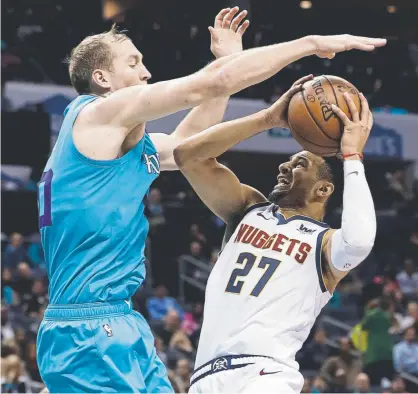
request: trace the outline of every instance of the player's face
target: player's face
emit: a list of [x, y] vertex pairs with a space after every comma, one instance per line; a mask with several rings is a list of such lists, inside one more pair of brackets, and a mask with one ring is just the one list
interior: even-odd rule
[[148, 84], [146, 83], [152, 76], [143, 63], [143, 56], [128, 38], [120, 42], [114, 42], [110, 43], [113, 54], [113, 68], [109, 75], [111, 91], [115, 91], [125, 87]]
[[283, 207], [299, 208], [305, 206], [309, 201], [313, 191], [318, 185], [317, 173], [320, 166], [323, 162], [322, 158], [307, 151], [302, 151], [290, 157], [289, 161], [284, 163], [279, 166], [279, 173], [277, 179], [278, 182], [269, 196], [269, 200]]

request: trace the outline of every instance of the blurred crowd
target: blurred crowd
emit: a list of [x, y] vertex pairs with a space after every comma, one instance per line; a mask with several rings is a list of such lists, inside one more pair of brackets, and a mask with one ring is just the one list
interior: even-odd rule
[[[387, 203], [397, 214], [386, 217], [387, 209], [378, 211], [378, 232], [376, 246], [369, 258], [340, 284], [297, 357], [305, 381], [304, 392], [314, 393], [333, 392], [347, 392], [366, 393], [371, 392], [402, 393], [418, 391], [416, 384], [418, 380], [418, 265], [417, 195], [407, 193], [396, 172], [387, 177], [386, 194], [391, 196]], [[203, 315], [204, 286], [211, 268], [216, 262], [225, 225], [205, 208], [180, 174], [169, 176], [163, 173], [149, 193], [146, 211], [151, 226], [147, 248], [147, 279], [134, 297], [134, 305], [147, 319], [153, 331], [158, 354], [169, 370], [169, 375], [176, 392], [187, 392], [198, 342]], [[25, 237], [18, 233], [7, 236], [2, 233], [2, 314], [1, 318], [2, 392], [38, 392], [43, 387], [36, 363], [36, 333], [48, 302], [46, 269], [39, 234]], [[185, 272], [187, 276], [202, 284], [200, 288], [186, 283], [178, 284], [178, 263], [184, 259], [194, 261]], [[389, 246], [391, 253], [380, 245], [388, 244], [386, 226], [398, 232], [396, 239]], [[340, 214], [337, 208], [328, 214], [331, 222]]]

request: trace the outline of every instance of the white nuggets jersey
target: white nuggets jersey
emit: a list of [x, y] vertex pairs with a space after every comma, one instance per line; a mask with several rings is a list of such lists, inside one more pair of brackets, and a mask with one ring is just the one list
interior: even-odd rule
[[196, 368], [218, 356], [242, 354], [268, 356], [289, 367], [299, 369], [294, 356], [306, 339], [319, 313], [331, 297], [323, 281], [321, 267], [321, 248], [323, 236], [330, 226], [304, 216], [294, 216], [286, 220], [280, 213], [275, 213], [275, 205], [266, 203], [254, 205], [241, 221], [222, 252], [211, 273], [207, 284], [203, 324], [197, 353]]

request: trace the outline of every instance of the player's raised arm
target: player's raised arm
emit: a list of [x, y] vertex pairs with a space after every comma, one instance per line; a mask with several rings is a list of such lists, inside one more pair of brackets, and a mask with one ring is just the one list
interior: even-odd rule
[[[238, 55], [234, 54], [217, 60], [196, 73], [186, 77], [158, 83], [151, 85], [139, 85], [120, 89], [110, 95], [105, 99], [97, 100], [95, 107], [94, 123], [99, 122], [104, 125], [114, 125], [127, 133], [135, 126], [146, 121], [158, 118], [178, 111], [196, 106], [207, 100], [220, 96], [229, 96], [252, 85], [259, 83], [271, 77], [287, 65], [303, 57], [315, 54], [322, 57], [333, 57], [338, 52], [354, 49], [369, 51], [386, 44], [386, 40], [345, 35], [340, 36], [309, 36], [293, 41], [244, 51]], [[110, 86], [103, 73], [96, 73], [95, 82], [105, 90]], [[139, 64], [141, 59], [136, 54]], [[107, 78], [112, 78], [109, 72]]]
[[174, 157], [179, 168], [189, 181], [196, 192], [205, 204], [218, 216], [228, 223], [237, 216], [242, 215], [249, 206], [260, 202], [265, 202], [266, 198], [260, 192], [249, 186], [241, 183], [234, 173], [218, 162], [216, 158], [240, 142], [267, 129], [274, 127], [287, 127], [286, 112], [290, 98], [301, 89], [304, 82], [312, 78], [311, 75], [301, 79], [294, 84], [291, 89], [269, 108], [249, 116], [217, 125], [187, 139], [174, 150]]
[[[173, 155], [173, 150], [185, 139], [222, 121], [229, 100], [229, 96], [224, 97], [218, 97], [204, 102], [198, 106], [192, 109], [171, 134], [157, 133], [149, 134], [159, 154], [161, 170], [176, 170], [177, 168]], [[234, 54], [239, 55], [243, 50], [242, 37], [249, 25], [249, 20], [245, 19], [248, 11], [244, 10], [239, 13], [238, 7], [231, 8], [227, 8], [223, 9], [216, 15], [213, 27], [209, 27], [211, 38], [211, 44], [210, 48], [212, 53], [217, 59]]]
[[366, 98], [360, 93], [361, 105], [361, 114], [359, 114], [354, 102], [346, 92], [344, 96], [352, 116], [352, 121], [347, 117], [342, 110], [333, 105], [333, 110], [344, 124], [344, 132], [341, 143], [341, 152], [344, 157], [344, 182], [343, 201], [342, 222], [341, 229], [331, 231], [325, 236], [323, 246], [334, 280], [334, 284], [338, 283], [349, 271], [357, 266], [366, 258], [373, 248], [376, 232], [376, 218], [373, 200], [370, 191], [365, 175], [365, 171], [362, 161], [362, 152], [370, 133], [373, 123], [373, 119]]

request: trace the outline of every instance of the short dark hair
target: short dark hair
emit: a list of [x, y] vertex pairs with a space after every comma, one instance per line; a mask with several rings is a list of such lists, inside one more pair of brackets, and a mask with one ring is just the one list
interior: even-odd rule
[[331, 164], [329, 162], [325, 157], [323, 162], [319, 167], [317, 173], [317, 177], [318, 179], [327, 181], [331, 183], [334, 183], [334, 176]]
[[79, 94], [87, 94], [92, 92], [91, 84], [92, 74], [95, 69], [100, 68], [110, 71], [112, 70], [113, 55], [107, 39], [113, 40], [115, 42], [120, 42], [130, 38], [125, 34], [127, 30], [118, 30], [117, 26], [114, 24], [110, 30], [106, 32], [86, 37], [72, 50], [71, 54], [65, 61], [69, 67], [69, 74], [72, 85]]

